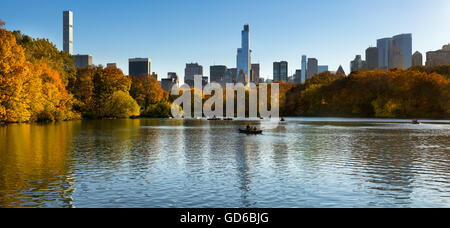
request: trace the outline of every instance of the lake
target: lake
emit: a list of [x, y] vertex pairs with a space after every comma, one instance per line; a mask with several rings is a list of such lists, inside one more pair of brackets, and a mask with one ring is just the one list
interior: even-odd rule
[[[316, 118], [289, 118], [275, 127], [260, 126], [265, 130], [263, 135], [240, 135], [237, 128], [246, 126], [247, 121], [166, 120], [150, 119], [90, 120], [44, 124], [16, 124], [0, 126], [0, 207], [120, 207], [177, 208], [195, 207], [258, 208], [286, 207], [290, 208], [331, 207], [450, 207], [450, 121], [425, 121], [420, 125], [411, 125], [409, 120]], [[251, 121], [255, 125], [259, 125], [260, 121]]]

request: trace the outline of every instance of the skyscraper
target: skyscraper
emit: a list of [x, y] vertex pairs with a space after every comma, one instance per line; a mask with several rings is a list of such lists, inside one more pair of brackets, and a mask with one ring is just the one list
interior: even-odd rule
[[366, 49], [366, 55], [367, 69], [369, 70], [373, 70], [378, 68], [378, 59], [379, 61], [378, 54], [378, 48], [376, 47], [370, 47]]
[[302, 56], [301, 67], [301, 82], [302, 84], [305, 83], [306, 79], [307, 65], [307, 56], [305, 55]]
[[251, 64], [251, 76], [250, 81], [254, 83], [259, 83], [260, 73], [260, 64]]
[[73, 55], [73, 12], [69, 11], [64, 11], [63, 14], [63, 50], [71, 55]]
[[391, 45], [392, 39], [393, 38], [385, 38], [377, 40], [378, 58], [378, 68], [381, 69], [388, 70], [389, 68], [389, 46]]
[[147, 58], [131, 58], [133, 59], [129, 59], [129, 75], [131, 76], [135, 76], [150, 75], [151, 73], [151, 59]]
[[288, 62], [284, 61], [280, 61], [282, 62], [274, 62], [273, 65], [273, 80], [276, 81], [280, 81], [287, 82], [288, 80]]
[[385, 38], [377, 40], [378, 56], [378, 68], [386, 70], [395, 68], [404, 69], [410, 68], [412, 64], [412, 34], [401, 34], [390, 38]]
[[413, 54], [412, 59], [412, 66], [423, 66], [423, 55], [419, 52], [417, 51]]
[[210, 66], [210, 79], [211, 83], [213, 82], [218, 83], [222, 83], [224, 80], [225, 75], [227, 71], [228, 70], [226, 66], [218, 65], [214, 65], [216, 66]]
[[308, 58], [307, 67], [307, 79], [311, 78], [314, 75], [318, 73], [318, 60], [314, 58]]
[[202, 76], [203, 76], [203, 66], [202, 66], [197, 63], [188, 63], [187, 65], [186, 63], [184, 82], [187, 84], [192, 87], [194, 86], [194, 77], [199, 75]]
[[358, 71], [362, 69], [363, 69], [364, 65], [364, 61], [362, 60], [361, 55], [356, 55], [355, 59], [352, 62], [351, 60], [350, 66], [350, 70], [351, 72]]
[[411, 67], [412, 63], [412, 34], [402, 34], [393, 37], [391, 45], [389, 47], [389, 69], [397, 68], [402, 69], [407, 69]]
[[[241, 48], [238, 49], [237, 54], [237, 75], [236, 82], [242, 82], [240, 83], [247, 82], [248, 82], [248, 78], [250, 74], [251, 68], [251, 56], [249, 30], [249, 25], [245, 25], [244, 28], [242, 32], [242, 41]], [[245, 75], [246, 79], [243, 81], [242, 76], [240, 81], [238, 79], [241, 72], [242, 71]]]

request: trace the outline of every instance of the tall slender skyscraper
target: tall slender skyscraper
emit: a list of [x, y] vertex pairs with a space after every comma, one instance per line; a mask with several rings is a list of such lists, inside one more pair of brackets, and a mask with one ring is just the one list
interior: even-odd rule
[[306, 82], [307, 65], [307, 56], [305, 55], [302, 56], [301, 69], [301, 82], [302, 84]]
[[[251, 68], [251, 56], [249, 30], [249, 25], [245, 25], [243, 30], [242, 33], [242, 43], [241, 48], [238, 49], [237, 58], [237, 71], [236, 82], [244, 83], [249, 81], [248, 78], [250, 74]], [[239, 80], [239, 76], [241, 73], [241, 71], [245, 74], [246, 78], [243, 82], [243, 80]]]
[[318, 73], [318, 60], [315, 58], [308, 58], [307, 67], [307, 79], [311, 78], [314, 75]]
[[64, 11], [63, 14], [63, 50], [71, 55], [73, 55], [73, 12], [69, 11]]
[[389, 68], [389, 47], [390, 47], [392, 42], [392, 38], [385, 38], [377, 40], [378, 56], [378, 68], [381, 69], [388, 70]]

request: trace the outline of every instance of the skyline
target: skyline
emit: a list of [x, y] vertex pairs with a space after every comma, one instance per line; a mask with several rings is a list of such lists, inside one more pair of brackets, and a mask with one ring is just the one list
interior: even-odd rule
[[[237, 6], [237, 1], [211, 2], [199, 0], [194, 3], [172, 0], [162, 2], [150, 1], [135, 1], [131, 3], [99, 1], [88, 5], [75, 1], [62, 3], [50, 1], [27, 1], [27, 7], [11, 2], [4, 3], [0, 11], [1, 19], [6, 22], [5, 28], [9, 30], [19, 30], [35, 38], [47, 38], [62, 51], [62, 11], [69, 10], [74, 11], [74, 54], [92, 54], [94, 64], [116, 63], [128, 75], [128, 59], [137, 57], [152, 58], [152, 71], [159, 73], [159, 79], [166, 78], [168, 72], [176, 72], [183, 79], [185, 63], [197, 62], [205, 68], [205, 75], [209, 75], [209, 65], [225, 65], [231, 68], [236, 67], [236, 49], [240, 47], [241, 30], [244, 24], [250, 24], [252, 63], [261, 63], [261, 77], [272, 79], [273, 62], [285, 60], [289, 63], [289, 76], [294, 74], [296, 69], [301, 69], [301, 55], [319, 59], [319, 65], [329, 65], [329, 70], [334, 71], [341, 65], [349, 73], [349, 63], [356, 55], [360, 55], [365, 59], [365, 50], [370, 46], [376, 46], [376, 40], [404, 33], [413, 33], [413, 52], [418, 51], [425, 55], [427, 51], [437, 50], [449, 42], [450, 30], [444, 28], [450, 24], [450, 2], [444, 0], [422, 1], [397, 1], [393, 3], [386, 1], [377, 1], [376, 5], [363, 1], [348, 1], [341, 3], [325, 0], [312, 3], [306, 2], [278, 1], [274, 3], [267, 1], [247, 1], [239, 5], [244, 10], [249, 10], [249, 15], [233, 14], [232, 9]], [[373, 16], [374, 12], [383, 12], [382, 16]], [[153, 9], [147, 14], [141, 12], [148, 8]], [[300, 15], [292, 13], [299, 12], [304, 8], [304, 13]], [[272, 14], [274, 10], [287, 13]], [[389, 9], [381, 6], [389, 3]], [[24, 12], [18, 16], [17, 10]], [[397, 13], [402, 8], [402, 14]], [[307, 18], [314, 18], [313, 22]]]

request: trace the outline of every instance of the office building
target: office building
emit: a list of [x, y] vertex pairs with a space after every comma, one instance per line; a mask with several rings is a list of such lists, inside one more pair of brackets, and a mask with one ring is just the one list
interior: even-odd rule
[[188, 63], [187, 65], [186, 63], [185, 71], [184, 82], [192, 88], [194, 87], [194, 80], [195, 76], [203, 76], [203, 66], [202, 66], [197, 63]]
[[251, 57], [250, 42], [249, 29], [249, 25], [245, 25], [243, 31], [242, 30], [241, 48], [238, 49], [237, 54], [237, 76], [239, 76], [242, 70], [243, 74], [244, 72], [244, 77], [241, 77], [241, 80], [236, 79], [236, 82], [242, 82], [240, 83], [248, 82], [248, 77], [250, 76], [251, 66]]
[[356, 55], [355, 59], [350, 63], [350, 68], [351, 72], [362, 70], [364, 68], [364, 64], [365, 64], [361, 57], [361, 55]]
[[446, 45], [444, 45], [442, 49], [435, 51], [431, 51], [426, 53], [427, 57], [426, 64], [427, 67], [432, 67], [442, 65], [450, 65], [450, 44]]
[[409, 69], [412, 65], [412, 34], [402, 34], [389, 38], [385, 38], [377, 40], [378, 56], [378, 68], [386, 70], [391, 69], [397, 68], [402, 69]]
[[412, 34], [402, 34], [393, 37], [391, 44], [389, 47], [389, 69], [395, 69], [393, 68], [403, 69], [407, 69], [411, 67], [412, 65]]
[[305, 83], [306, 79], [307, 67], [307, 56], [305, 55], [302, 56], [301, 67], [301, 82], [302, 84]]
[[367, 68], [368, 70], [372, 70], [377, 69], [379, 64], [378, 63], [379, 59], [378, 52], [378, 48], [376, 47], [370, 47], [366, 49], [366, 58]]
[[283, 61], [279, 62], [274, 62], [273, 65], [273, 80], [276, 81], [280, 81], [287, 82], [288, 80], [288, 64], [286, 61]]
[[221, 65], [217, 65], [215, 66], [210, 66], [210, 79], [211, 83], [223, 83], [225, 76], [225, 75], [227, 71], [228, 70], [226, 66]]
[[389, 68], [389, 47], [391, 46], [392, 38], [385, 38], [377, 40], [378, 58], [378, 67], [379, 69], [388, 70]]
[[151, 59], [147, 58], [131, 58], [133, 59], [129, 59], [129, 74], [130, 76], [134, 76], [151, 75]]
[[294, 79], [294, 83], [299, 84], [301, 83], [301, 74], [302, 70], [301, 69], [297, 69], [295, 72]]
[[63, 50], [71, 55], [73, 55], [73, 12], [69, 11], [64, 11], [63, 14]]
[[172, 88], [176, 85], [178, 88], [179, 84], [179, 78], [177, 74], [173, 72], [169, 72], [168, 75], [169, 76], [165, 79], [162, 79], [161, 81], [161, 85], [162, 89], [168, 92], [171, 92]]
[[93, 67], [92, 55], [74, 55], [73, 58], [74, 58], [74, 62], [75, 68], [79, 69], [80, 68], [89, 68]]
[[314, 58], [308, 58], [307, 67], [307, 74], [306, 78], [308, 79], [312, 77], [314, 75], [318, 73], [318, 60]]
[[260, 64], [252, 64], [251, 67], [252, 65], [251, 69], [251, 73], [250, 82], [252, 82], [256, 84], [259, 83], [260, 73]]
[[423, 66], [423, 55], [419, 52], [417, 51], [413, 54], [412, 59], [412, 66]]
[[329, 71], [329, 69], [328, 65], [319, 65], [318, 68], [318, 73], [327, 72]]
[[117, 64], [115, 63], [107, 63], [107, 67], [117, 68]]

